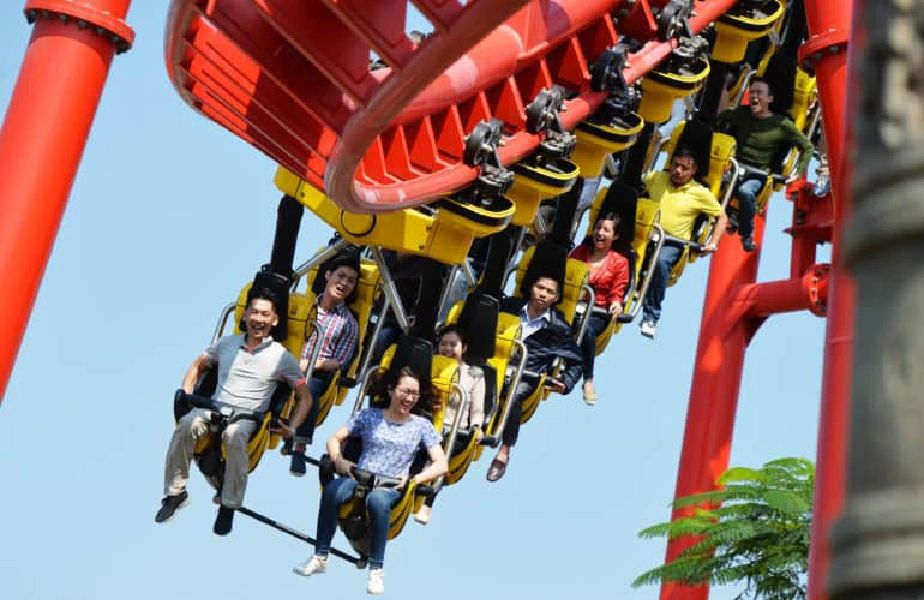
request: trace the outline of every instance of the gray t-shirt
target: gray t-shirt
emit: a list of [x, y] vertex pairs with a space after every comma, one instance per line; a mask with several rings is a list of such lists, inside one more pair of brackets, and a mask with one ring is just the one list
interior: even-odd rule
[[205, 351], [210, 364], [217, 364], [218, 372], [216, 390], [213, 398], [219, 406], [227, 406], [237, 409], [256, 412], [263, 412], [267, 410], [278, 382], [284, 381], [295, 387], [304, 380], [297, 361], [293, 355], [281, 345], [268, 336], [262, 343], [251, 351], [246, 350], [244, 335], [225, 336]]

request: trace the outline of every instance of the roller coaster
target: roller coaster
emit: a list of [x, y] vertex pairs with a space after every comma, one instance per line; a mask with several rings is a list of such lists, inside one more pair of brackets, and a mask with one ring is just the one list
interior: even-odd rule
[[[595, 308], [587, 263], [566, 256], [602, 213], [621, 215], [621, 249], [631, 266], [625, 301], [597, 340], [598, 356], [640, 315], [660, 251], [673, 243], [683, 251], [670, 276], [671, 285], [699, 258], [717, 221], [700, 219], [690, 239], [673, 239], [659, 223], [659, 207], [641, 182], [679, 147], [692, 149], [700, 166], [700, 181], [735, 215], [734, 189], [747, 170], [736, 158], [734, 137], [715, 129], [719, 108], [746, 103], [748, 80], [758, 75], [775, 89], [776, 110], [816, 143], [817, 179], [792, 179], [795, 153], [780, 156], [757, 201], [756, 243], [764, 242], [764, 213], [773, 191], [784, 191], [793, 209], [790, 279], [757, 283], [760, 252], [746, 252], [734, 235], [726, 235], [712, 257], [676, 489], [677, 497], [713, 488], [727, 467], [746, 346], [770, 315], [803, 310], [829, 319], [822, 422], [843, 404], [847, 354], [833, 346], [853, 308], [835, 269], [815, 259], [819, 245], [833, 242], [836, 265], [843, 212], [835, 202], [845, 171], [844, 95], [851, 3], [846, 0], [476, 0], [464, 3], [452, 0], [171, 0], [165, 38], [166, 71], [178, 94], [192, 108], [278, 163], [274, 186], [281, 195], [271, 259], [254, 281], [272, 281], [287, 300], [276, 336], [296, 355], [317, 329], [318, 275], [326, 261], [350, 245], [363, 252], [357, 293], [349, 305], [360, 326], [360, 347], [318, 402], [320, 424], [355, 394], [353, 413], [374, 400], [370, 388], [378, 373], [414, 363], [443, 402], [467, 400], [454, 382], [455, 365], [432, 353], [433, 332], [446, 323], [481, 332], [475, 353], [490, 380], [483, 438], [455, 422], [445, 424], [444, 449], [451, 462], [448, 474], [428, 487], [409, 485], [393, 510], [389, 537], [397, 536], [426, 497], [463, 479], [486, 446], [496, 447], [512, 409], [511, 394], [521, 379], [537, 381], [536, 391], [523, 403], [522, 422], [536, 416], [557, 372], [529, 372], [518, 317], [498, 310], [504, 291], [520, 290], [538, 264], [560, 261], [564, 276], [559, 307], [579, 341]], [[111, 58], [131, 48], [134, 34], [125, 21], [129, 0], [27, 0], [24, 14], [36, 29], [0, 138], [0, 223], [7, 240], [0, 255], [6, 281], [17, 282], [13, 311], [18, 325], [2, 333], [2, 381], [5, 388]], [[75, 79], [58, 84], [82, 91], [74, 107], [34, 107], [35, 87], [53, 52], [73, 52]], [[410, 317], [395, 282], [388, 255], [419, 256], [437, 266], [423, 274], [421, 305], [431, 308]], [[282, 389], [248, 445], [251, 470], [281, 441], [269, 424], [292, 411], [291, 396]], [[305, 209], [332, 229], [332, 242], [296, 265], [293, 252]], [[39, 183], [17, 180], [18, 165], [47, 161], [51, 152], [61, 169], [41, 186], [58, 202], [39, 208], [28, 201]], [[841, 441], [823, 431], [819, 452], [820, 481], [815, 527], [826, 528], [831, 519], [825, 510], [840, 482], [825, 478], [825, 463]], [[367, 551], [361, 513], [355, 504], [342, 509], [340, 523], [355, 552], [337, 555], [363, 565]], [[212, 339], [239, 328], [252, 281], [221, 312]], [[373, 350], [387, 317], [396, 321], [404, 337], [378, 361]], [[193, 406], [208, 406], [208, 380], [192, 394], [177, 394], [176, 416]], [[709, 589], [665, 584], [662, 599], [706, 598]], [[34, 123], [34, 110], [47, 110], [75, 126], [66, 132]], [[827, 572], [826, 545], [813, 546], [811, 580]], [[253, 510], [242, 513], [310, 543], [313, 539]], [[196, 455], [221, 462], [220, 445], [203, 438]], [[422, 14], [432, 29], [412, 36], [408, 22], [412, 9]], [[668, 544], [667, 557], [672, 559], [693, 542], [685, 538]], [[330, 463], [315, 459], [322, 481], [332, 476]], [[438, 431], [443, 429], [443, 410], [430, 414]], [[215, 467], [203, 470], [220, 488]], [[94, 62], [80, 47], [108, 59]], [[362, 479], [358, 493], [374, 485]], [[812, 598], [826, 597], [816, 584]]]

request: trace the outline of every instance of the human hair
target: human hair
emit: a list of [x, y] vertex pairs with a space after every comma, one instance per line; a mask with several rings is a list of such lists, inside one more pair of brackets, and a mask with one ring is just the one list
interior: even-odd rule
[[420, 388], [420, 395], [411, 413], [428, 417], [432, 416], [433, 393], [432, 386], [428, 385], [418, 373], [410, 366], [404, 366], [397, 370], [389, 369], [384, 373], [379, 372], [379, 376], [373, 383], [371, 387], [371, 393], [373, 401], [373, 405], [390, 402], [390, 392], [396, 389], [402, 378], [409, 377], [417, 380]]
[[[593, 223], [593, 230], [595, 230], [599, 223], [603, 221], [613, 221], [614, 238], [611, 244], [611, 249], [615, 251], [616, 249], [616, 245], [620, 236], [619, 226], [621, 221], [621, 217], [617, 212], [608, 211], [597, 216]], [[589, 249], [592, 249], [593, 243], [593, 235], [588, 235], [582, 240], [581, 245]]]
[[442, 327], [437, 331], [436, 340], [438, 343], [445, 335], [453, 333], [457, 335], [464, 344], [464, 339], [462, 334], [459, 328], [456, 324], [449, 324]]
[[774, 96], [773, 88], [769, 81], [765, 78], [760, 76], [755, 76], [750, 79], [748, 86], [749, 89], [752, 85], [761, 83], [767, 86], [769, 96]]
[[278, 313], [278, 303], [276, 295], [268, 288], [260, 288], [256, 290], [252, 290], [248, 295], [247, 308], [250, 308], [255, 300], [265, 300], [270, 302], [274, 312]]
[[694, 153], [691, 148], [685, 146], [681, 146], [676, 148], [671, 157], [671, 162], [676, 158], [689, 158], [692, 162], [694, 168], [698, 171], [698, 162], [696, 157]]

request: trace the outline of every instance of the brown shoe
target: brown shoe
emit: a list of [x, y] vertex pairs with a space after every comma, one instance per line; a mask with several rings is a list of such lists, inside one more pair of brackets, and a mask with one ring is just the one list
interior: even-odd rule
[[507, 464], [496, 459], [493, 459], [486, 475], [487, 480], [491, 482], [495, 482], [503, 477], [507, 468]]

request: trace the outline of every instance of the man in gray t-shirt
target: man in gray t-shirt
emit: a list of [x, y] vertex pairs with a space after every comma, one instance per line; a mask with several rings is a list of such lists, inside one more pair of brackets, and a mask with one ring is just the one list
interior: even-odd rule
[[[195, 360], [185, 375], [182, 388], [190, 394], [204, 369], [217, 368], [217, 384], [213, 399], [219, 408], [229, 407], [236, 413], [263, 413], [268, 409], [277, 384], [284, 381], [295, 390], [298, 403], [290, 425], [279, 425], [280, 433], [289, 438], [308, 415], [312, 401], [304, 377], [294, 356], [269, 335], [278, 321], [275, 300], [269, 290], [260, 290], [251, 294], [244, 316], [246, 335], [224, 336]], [[179, 420], [168, 448], [164, 479], [165, 497], [154, 521], [165, 522], [189, 499], [185, 489], [189, 476], [189, 468], [197, 438], [208, 433], [208, 410], [194, 409]], [[214, 527], [215, 534], [226, 535], [232, 528], [234, 510], [241, 506], [246, 487], [249, 463], [247, 449], [248, 441], [259, 426], [258, 420], [242, 419], [230, 423], [222, 433], [222, 441], [227, 449], [220, 506]]]

